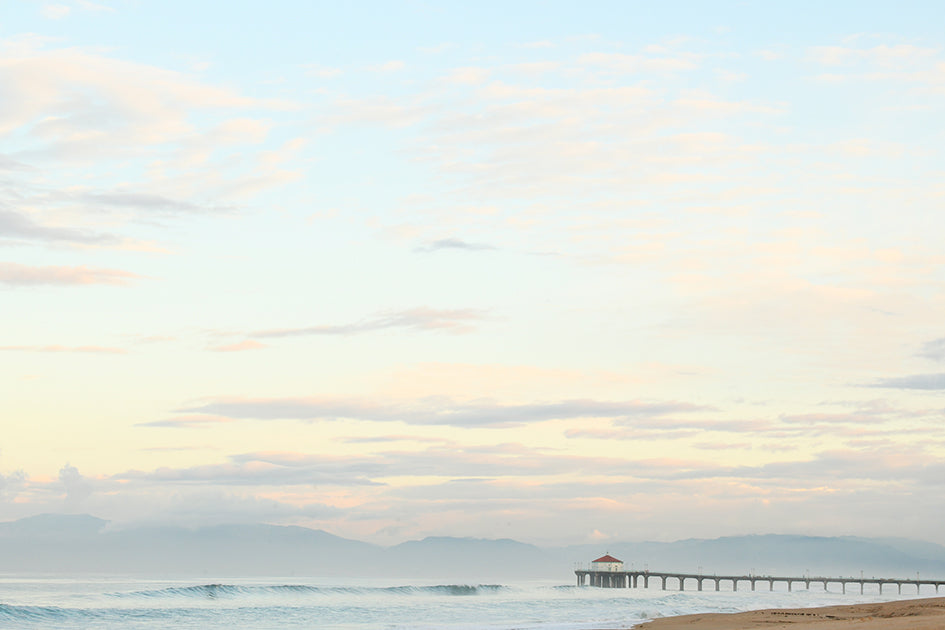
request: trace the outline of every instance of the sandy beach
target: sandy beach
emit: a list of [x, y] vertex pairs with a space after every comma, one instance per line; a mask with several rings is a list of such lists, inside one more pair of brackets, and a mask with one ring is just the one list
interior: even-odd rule
[[777, 630], [783, 628], [794, 630], [822, 630], [852, 628], [859, 630], [945, 630], [945, 598], [929, 598], [881, 603], [849, 605], [804, 609], [774, 609], [731, 614], [701, 614], [662, 618], [636, 626], [636, 630]]

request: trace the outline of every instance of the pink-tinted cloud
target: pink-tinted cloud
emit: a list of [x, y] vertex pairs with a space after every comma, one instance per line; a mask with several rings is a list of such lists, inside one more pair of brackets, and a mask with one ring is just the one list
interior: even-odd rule
[[0, 262], [0, 284], [17, 287], [34, 286], [65, 286], [110, 285], [124, 286], [143, 278], [136, 274], [120, 270], [88, 267], [83, 265], [79, 266], [32, 266], [7, 262]]

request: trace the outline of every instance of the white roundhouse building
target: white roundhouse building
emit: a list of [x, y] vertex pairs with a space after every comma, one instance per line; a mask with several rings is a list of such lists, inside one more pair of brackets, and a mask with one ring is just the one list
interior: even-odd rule
[[624, 563], [620, 560], [613, 557], [608, 554], [590, 562], [590, 571], [595, 572], [622, 572], [624, 569]]

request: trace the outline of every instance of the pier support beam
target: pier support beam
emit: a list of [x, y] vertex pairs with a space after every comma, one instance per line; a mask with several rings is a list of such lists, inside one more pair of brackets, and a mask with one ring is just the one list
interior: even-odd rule
[[945, 580], [931, 580], [890, 578], [841, 577], [835, 578], [803, 576], [794, 578], [775, 576], [758, 576], [753, 573], [746, 575], [704, 575], [701, 570], [697, 573], [651, 573], [647, 571], [591, 571], [584, 569], [575, 569], [577, 587], [582, 587], [586, 585], [602, 588], [639, 588], [642, 576], [642, 588], [649, 589], [649, 577], [660, 579], [660, 588], [665, 591], [673, 585], [667, 581], [676, 578], [679, 592], [685, 591], [686, 581], [690, 579], [696, 580], [697, 590], [701, 592], [706, 589], [704, 582], [711, 581], [715, 583], [715, 591], [720, 591], [722, 581], [732, 580], [732, 592], [738, 592], [739, 581], [748, 581], [752, 591], [756, 591], [758, 582], [768, 581], [769, 591], [773, 591], [775, 581], [786, 582], [788, 592], [792, 592], [794, 582], [798, 582], [810, 589], [812, 583], [822, 582], [825, 593], [830, 591], [829, 586], [831, 582], [839, 583], [843, 594], [847, 594], [847, 584], [854, 585], [859, 584], [861, 595], [865, 593], [866, 583], [877, 585], [880, 595], [884, 595], [884, 586], [895, 585], [900, 596], [903, 592], [903, 585], [916, 585], [916, 596], [922, 596], [922, 585], [934, 586], [936, 595], [941, 592], [940, 586], [945, 586]]

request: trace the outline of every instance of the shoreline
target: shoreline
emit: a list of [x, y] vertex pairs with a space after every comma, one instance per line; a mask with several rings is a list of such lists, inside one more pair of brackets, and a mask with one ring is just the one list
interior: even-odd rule
[[792, 630], [838, 630], [854, 626], [859, 630], [945, 630], [945, 597], [930, 598], [899, 600], [887, 602], [786, 609], [769, 609], [736, 613], [708, 613], [658, 618], [635, 625], [631, 630], [773, 630], [788, 628]]

